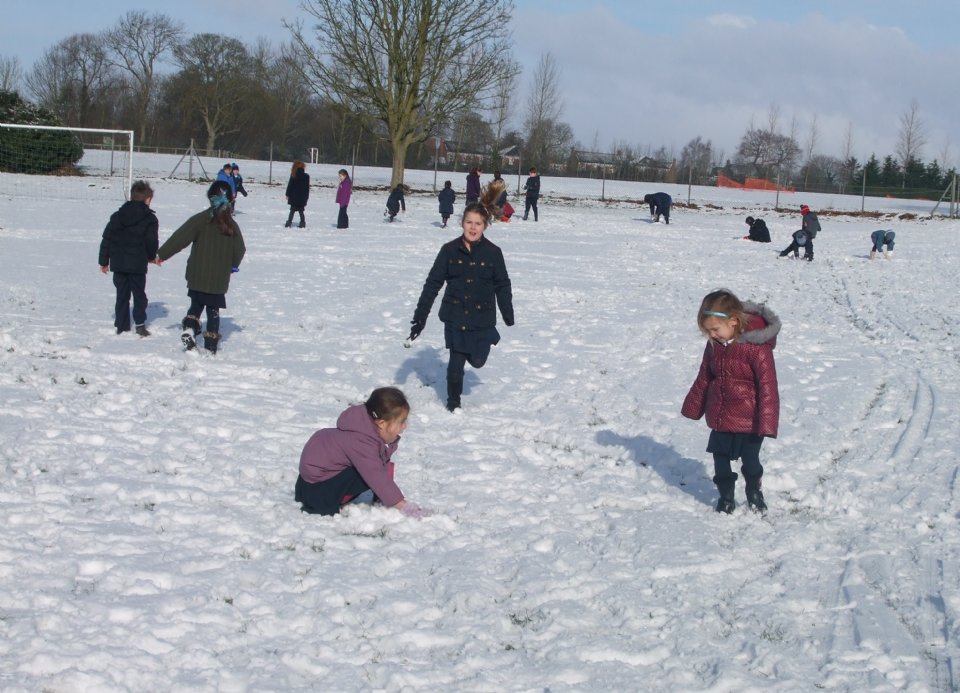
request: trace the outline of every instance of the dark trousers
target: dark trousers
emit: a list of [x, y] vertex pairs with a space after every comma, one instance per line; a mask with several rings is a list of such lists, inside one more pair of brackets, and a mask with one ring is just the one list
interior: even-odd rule
[[523, 219], [527, 220], [530, 211], [532, 208], [534, 216], [534, 220], [537, 221], [538, 219], [538, 215], [537, 198], [531, 198], [527, 197], [525, 200], [525, 209]]
[[[759, 454], [763, 439], [759, 438], [754, 442], [744, 443], [740, 449], [741, 471], [748, 488], [759, 487], [759, 480], [762, 476], [764, 471], [759, 458]], [[713, 452], [715, 475], [718, 485], [723, 481], [736, 479], [736, 475], [732, 471], [731, 465], [733, 458], [728, 455]]]
[[785, 249], [780, 254], [780, 256], [785, 256], [791, 253], [798, 257], [800, 248], [804, 248], [804, 257], [812, 260], [814, 254], [813, 243], [812, 239], [808, 238], [804, 246], [798, 245], [795, 240]]
[[471, 356], [462, 352], [451, 350], [447, 371], [448, 408], [460, 405], [460, 399], [462, 394], [465, 369], [465, 365], [469, 362], [472, 367], [476, 369], [483, 368], [487, 359], [487, 354], [481, 357]]
[[304, 209], [297, 209], [291, 208], [288, 217], [286, 224], [289, 226], [292, 225], [293, 218], [295, 212], [299, 214], [300, 226], [305, 228], [305, 218]]
[[339, 211], [337, 225], [337, 229], [345, 229], [349, 227], [349, 221], [346, 206], [340, 206]]
[[206, 332], [219, 333], [220, 320], [219, 307], [208, 305], [198, 298], [191, 298], [191, 304], [188, 313], [189, 316], [195, 316], [198, 320], [201, 313], [205, 308], [207, 321]]
[[136, 325], [143, 325], [146, 320], [146, 311], [148, 303], [147, 297], [145, 292], [146, 274], [140, 274], [120, 272], [113, 272], [113, 281], [116, 288], [115, 321], [115, 326], [118, 332], [122, 332], [131, 330], [130, 317], [130, 298], [133, 297], [133, 320]]
[[657, 208], [655, 217], [657, 222], [659, 222], [661, 214], [663, 216], [666, 224], [669, 224], [670, 208], [666, 207], [667, 208]]
[[369, 487], [354, 467], [349, 467], [330, 479], [313, 483], [307, 483], [299, 474], [295, 487], [295, 500], [302, 504], [302, 511], [313, 514], [328, 515], [338, 514], [342, 505], [346, 502], [369, 489]]

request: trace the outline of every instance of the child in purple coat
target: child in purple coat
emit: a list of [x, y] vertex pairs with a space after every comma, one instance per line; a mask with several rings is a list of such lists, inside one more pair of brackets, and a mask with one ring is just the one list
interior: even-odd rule
[[340, 180], [337, 190], [335, 202], [339, 205], [339, 212], [337, 226], [338, 229], [346, 229], [349, 225], [347, 210], [350, 200], [352, 189], [352, 182], [346, 169], [340, 169], [338, 173]]
[[339, 417], [336, 428], [321, 429], [313, 434], [304, 447], [300, 458], [298, 478], [295, 487], [295, 500], [301, 503], [303, 512], [335, 516], [346, 503], [379, 501], [383, 505], [400, 510], [404, 515], [420, 518], [430, 514], [425, 509], [407, 500], [394, 481], [392, 455], [397, 449], [401, 434], [406, 428], [410, 407], [404, 393], [393, 386], [375, 389], [365, 404], [349, 406]]

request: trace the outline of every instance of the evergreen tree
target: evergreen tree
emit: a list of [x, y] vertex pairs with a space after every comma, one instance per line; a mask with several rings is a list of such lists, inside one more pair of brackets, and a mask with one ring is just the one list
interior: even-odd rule
[[[15, 128], [0, 128], [0, 171], [13, 173], [48, 174], [71, 167], [83, 157], [83, 145], [76, 136], [66, 131], [34, 130]], [[62, 122], [51, 112], [23, 101], [16, 92], [0, 91], [0, 122], [6, 123], [51, 126], [61, 126]]]

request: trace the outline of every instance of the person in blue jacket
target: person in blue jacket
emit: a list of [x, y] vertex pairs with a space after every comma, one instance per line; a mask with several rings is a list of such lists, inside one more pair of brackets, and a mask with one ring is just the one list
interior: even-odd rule
[[891, 230], [876, 230], [871, 235], [871, 239], [872, 245], [869, 256], [871, 260], [875, 258], [878, 252], [882, 251], [886, 259], [892, 258], [895, 244], [895, 232]]
[[236, 180], [233, 175], [233, 168], [231, 163], [226, 163], [218, 174], [216, 180], [224, 182], [229, 186], [231, 193], [231, 201], [236, 197]]
[[646, 194], [644, 197], [644, 202], [649, 204], [651, 217], [653, 217], [655, 222], [659, 223], [661, 215], [663, 216], [666, 224], [669, 224], [670, 210], [672, 203], [672, 199], [670, 195], [664, 192], [659, 192], [652, 194]]

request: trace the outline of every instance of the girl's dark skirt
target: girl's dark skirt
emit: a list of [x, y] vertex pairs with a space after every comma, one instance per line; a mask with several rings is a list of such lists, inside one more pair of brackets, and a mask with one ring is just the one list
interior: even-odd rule
[[501, 338], [499, 333], [495, 327], [485, 328], [474, 330], [458, 330], [449, 323], [445, 323], [445, 345], [447, 349], [465, 354], [471, 363], [484, 363], [489, 355], [492, 346], [498, 344]]

